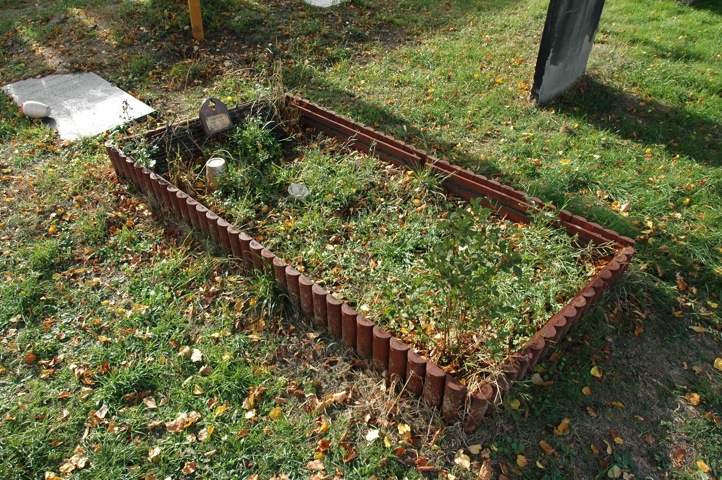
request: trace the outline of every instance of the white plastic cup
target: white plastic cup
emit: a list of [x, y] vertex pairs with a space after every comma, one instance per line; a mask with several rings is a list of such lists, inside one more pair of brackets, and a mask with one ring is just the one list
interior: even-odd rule
[[39, 102], [33, 101], [25, 101], [21, 106], [21, 111], [27, 116], [33, 118], [40, 118], [49, 117], [51, 114], [51, 107]]
[[218, 180], [226, 171], [226, 163], [223, 158], [215, 157], [208, 160], [205, 165], [206, 177], [206, 187], [208, 191], [214, 191], [218, 189], [219, 185]]

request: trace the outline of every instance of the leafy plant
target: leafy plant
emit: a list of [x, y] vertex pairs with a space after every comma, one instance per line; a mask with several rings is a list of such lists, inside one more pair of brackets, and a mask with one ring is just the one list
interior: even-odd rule
[[481, 328], [484, 320], [492, 320], [496, 328], [485, 340], [486, 347], [497, 352], [506, 344], [510, 331], [503, 323], [493, 321], [513, 311], [512, 307], [501, 302], [497, 280], [500, 274], [509, 272], [518, 277], [522, 274], [519, 264], [521, 257], [506, 239], [499, 223], [487, 222], [491, 212], [481, 206], [480, 199], [473, 199], [468, 206], [457, 209], [440, 221], [441, 241], [434, 246], [426, 257], [426, 263], [431, 275], [431, 287], [441, 298], [442, 307], [436, 322], [442, 334], [442, 350], [444, 354], [454, 356], [458, 354], [465, 336]]

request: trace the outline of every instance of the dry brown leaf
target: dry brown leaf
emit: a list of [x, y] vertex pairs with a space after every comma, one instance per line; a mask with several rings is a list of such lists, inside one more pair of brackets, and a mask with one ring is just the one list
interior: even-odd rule
[[157, 405], [156, 401], [154, 397], [150, 396], [151, 397], [147, 397], [143, 398], [143, 402], [146, 407], [150, 409], [156, 409]]
[[556, 453], [554, 449], [552, 448], [550, 444], [543, 440], [542, 439], [539, 443], [540, 448], [548, 455], [555, 455]]
[[173, 432], [179, 432], [189, 427], [195, 423], [202, 418], [201, 414], [195, 411], [189, 412], [184, 412], [179, 415], [176, 419], [170, 422], [165, 423], [166, 431]]
[[182, 473], [189, 475], [193, 474], [196, 471], [197, 465], [195, 461], [190, 461], [192, 462], [186, 462], [182, 470]]
[[212, 372], [212, 367], [209, 365], [203, 365], [199, 370], [199, 374], [203, 376], [209, 376]]
[[159, 460], [159, 458], [161, 451], [160, 447], [156, 446], [157, 447], [150, 448], [148, 452], [148, 461], [151, 462], [155, 462]]
[[554, 435], [559, 436], [569, 433], [569, 429], [570, 419], [568, 418], [564, 418], [560, 423], [554, 430]]
[[482, 463], [481, 467], [477, 473], [477, 478], [480, 480], [492, 480], [493, 472], [490, 463], [490, 459], [485, 459]]
[[464, 453], [463, 448], [457, 451], [454, 461], [455, 464], [469, 471], [471, 467], [471, 461], [469, 456]]
[[592, 389], [588, 386], [586, 386], [582, 388], [582, 393], [586, 396], [588, 396], [592, 394]]
[[210, 426], [204, 428], [200, 431], [198, 432], [197, 439], [202, 442], [208, 440], [211, 436], [214, 430], [214, 425], [210, 425]]
[[309, 461], [307, 464], [307, 468], [312, 471], [324, 471], [325, 467], [323, 463], [319, 460], [312, 460], [314, 461]]

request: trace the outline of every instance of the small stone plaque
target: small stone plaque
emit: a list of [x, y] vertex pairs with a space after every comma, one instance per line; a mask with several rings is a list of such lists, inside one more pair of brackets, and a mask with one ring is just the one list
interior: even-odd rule
[[152, 108], [92, 72], [84, 72], [75, 74], [53, 75], [37, 79], [28, 79], [4, 86], [2, 90], [11, 97], [19, 105], [26, 101], [35, 101], [43, 103], [51, 107], [51, 116], [42, 120], [58, 132], [60, 137], [65, 140], [75, 140], [96, 135], [133, 120], [138, 119], [154, 112]]
[[204, 101], [200, 110], [200, 120], [205, 132], [206, 136], [212, 136], [221, 132], [228, 130], [233, 126], [228, 109], [220, 100], [213, 98], [209, 98]]

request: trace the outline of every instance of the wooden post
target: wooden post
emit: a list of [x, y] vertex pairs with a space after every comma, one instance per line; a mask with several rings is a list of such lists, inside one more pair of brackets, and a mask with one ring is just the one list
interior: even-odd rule
[[201, 10], [200, 0], [188, 0], [190, 15], [192, 34], [194, 39], [199, 42], [204, 40], [204, 34]]

